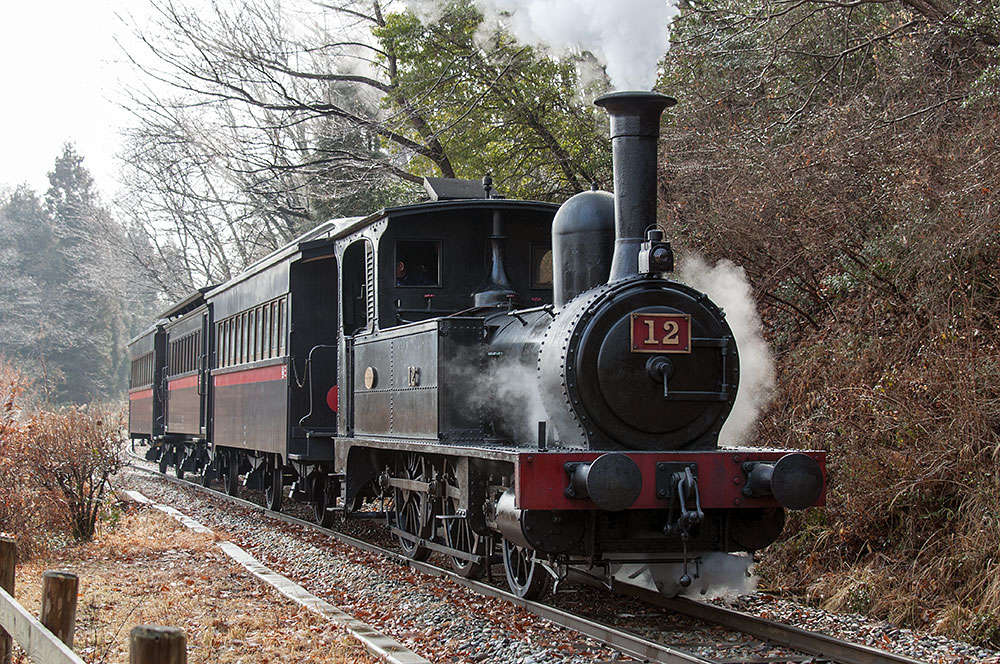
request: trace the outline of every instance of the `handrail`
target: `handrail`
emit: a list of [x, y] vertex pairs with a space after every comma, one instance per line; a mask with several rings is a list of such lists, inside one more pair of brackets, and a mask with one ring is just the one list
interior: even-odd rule
[[0, 587], [0, 625], [26, 653], [29, 658], [40, 664], [85, 664], [83, 660], [46, 628], [28, 611], [17, 602], [7, 591]]

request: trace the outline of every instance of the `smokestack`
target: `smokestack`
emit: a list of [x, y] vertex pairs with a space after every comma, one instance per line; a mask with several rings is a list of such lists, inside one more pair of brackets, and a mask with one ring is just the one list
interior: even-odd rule
[[656, 188], [658, 139], [661, 115], [665, 109], [676, 104], [676, 99], [654, 92], [629, 91], [606, 94], [596, 99], [594, 103], [609, 112], [613, 157], [616, 241], [609, 282], [617, 281], [638, 273], [638, 256], [646, 228], [656, 225], [657, 192]]

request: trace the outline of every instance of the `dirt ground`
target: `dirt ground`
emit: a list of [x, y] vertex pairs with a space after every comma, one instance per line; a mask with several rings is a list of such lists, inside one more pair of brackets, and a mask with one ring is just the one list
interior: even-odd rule
[[[289, 601], [219, 551], [212, 535], [194, 534], [168, 516], [155, 510], [124, 504], [113, 522], [105, 525], [92, 543], [65, 548], [43, 559], [33, 560], [18, 567], [16, 575], [16, 596], [19, 602], [37, 616], [40, 608], [42, 573], [49, 568], [77, 573], [80, 583], [74, 649], [87, 663], [128, 663], [128, 636], [133, 625], [154, 624], [182, 627], [187, 637], [189, 663], [236, 663], [299, 662], [308, 663], [375, 662], [348, 633]], [[22, 652], [15, 655], [14, 664], [28, 663]]]

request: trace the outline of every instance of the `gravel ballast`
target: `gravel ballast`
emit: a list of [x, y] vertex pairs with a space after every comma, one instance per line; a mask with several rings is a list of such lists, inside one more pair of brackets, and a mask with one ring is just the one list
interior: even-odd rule
[[[396, 638], [433, 661], [504, 662], [567, 662], [630, 661], [627, 657], [581, 635], [554, 625], [498, 599], [483, 597], [448, 580], [427, 576], [374, 554], [344, 545], [317, 531], [266, 518], [246, 508], [162, 482], [142, 473], [126, 472], [119, 480], [210, 525], [269, 565], [362, 620]], [[646, 638], [702, 656], [727, 660], [767, 659], [791, 656], [791, 651], [594, 588], [570, 588], [552, 598], [551, 604], [589, 618], [641, 634]], [[924, 632], [899, 628], [884, 622], [856, 615], [832, 613], [763, 593], [753, 593], [719, 602], [746, 613], [875, 647], [930, 663], [1000, 664], [999, 652]], [[373, 522], [348, 522], [377, 532]]]

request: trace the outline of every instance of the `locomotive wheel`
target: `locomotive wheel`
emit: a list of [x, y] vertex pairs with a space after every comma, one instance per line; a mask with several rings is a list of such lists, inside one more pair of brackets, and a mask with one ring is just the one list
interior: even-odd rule
[[227, 494], [234, 497], [239, 496], [239, 460], [236, 453], [231, 452], [229, 453], [224, 453], [224, 463], [223, 472], [224, 486]]
[[[393, 509], [396, 527], [405, 532], [421, 538], [426, 538], [432, 519], [431, 509], [428, 496], [420, 492], [394, 488], [393, 499]], [[399, 476], [414, 480], [424, 480], [424, 459], [419, 455], [407, 452], [398, 471]], [[410, 559], [422, 561], [429, 557], [430, 551], [427, 547], [403, 537], [396, 536], [404, 553]]]
[[335, 505], [335, 498], [329, 494], [328, 482], [324, 473], [320, 473], [314, 481], [312, 489], [312, 504], [315, 522], [322, 527], [327, 528], [332, 527], [335, 521], [335, 512], [327, 509]]
[[276, 512], [280, 511], [282, 500], [283, 476], [283, 470], [281, 466], [280, 459], [277, 455], [269, 455], [264, 462], [269, 465], [269, 471], [265, 477], [265, 507], [270, 510]]
[[[464, 552], [480, 555], [486, 555], [486, 538], [474, 533], [466, 517], [460, 518], [448, 518], [444, 520], [445, 541], [446, 545]], [[450, 556], [451, 566], [458, 575], [468, 578], [478, 578], [482, 576], [485, 569], [484, 565], [458, 557]], [[446, 516], [451, 516], [457, 514], [458, 504], [457, 499], [446, 496], [442, 502], [442, 513]], [[446, 476], [449, 487], [458, 487], [457, 475], [453, 463], [449, 461], [446, 466]]]
[[177, 445], [174, 449], [173, 457], [175, 466], [175, 476], [179, 479], [183, 479], [185, 474], [184, 468], [184, 464], [186, 460], [185, 447], [182, 445]]
[[502, 544], [504, 568], [509, 588], [513, 594], [522, 599], [537, 600], [547, 594], [551, 586], [551, 577], [547, 570], [537, 561], [533, 550], [516, 545], [504, 539]]

